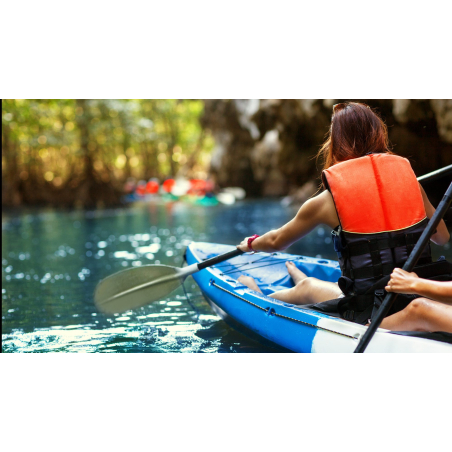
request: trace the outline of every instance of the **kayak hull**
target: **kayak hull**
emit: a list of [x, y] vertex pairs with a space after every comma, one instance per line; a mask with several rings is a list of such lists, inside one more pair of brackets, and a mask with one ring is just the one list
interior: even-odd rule
[[[321, 352], [353, 352], [367, 327], [303, 307], [282, 302], [267, 296], [274, 292], [293, 286], [285, 266], [286, 260], [292, 260], [305, 274], [335, 283], [341, 274], [338, 263], [334, 261], [280, 253], [259, 253], [239, 256], [216, 266], [204, 269], [192, 275], [217, 314], [238, 330], [287, 350], [304, 353]], [[452, 344], [424, 338], [398, 335], [383, 329], [378, 329], [365, 352], [452, 352]], [[194, 242], [187, 247], [186, 260], [188, 264], [198, 263], [208, 258], [233, 250], [233, 246], [199, 242]], [[236, 280], [242, 274], [253, 276], [264, 294], [253, 291]]]
[[275, 343], [268, 340], [262, 336], [256, 333], [242, 324], [237, 321], [226, 312], [213, 301], [204, 294], [207, 301], [211, 307], [214, 313], [224, 321], [231, 327], [237, 331], [243, 334], [249, 338], [267, 347], [270, 347], [282, 352], [290, 352], [291, 350], [285, 348]]

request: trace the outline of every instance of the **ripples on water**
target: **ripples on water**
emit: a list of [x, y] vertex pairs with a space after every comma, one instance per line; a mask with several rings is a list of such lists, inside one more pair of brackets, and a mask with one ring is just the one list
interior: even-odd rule
[[[245, 236], [279, 227], [293, 216], [294, 210], [283, 206], [277, 201], [249, 201], [230, 206], [196, 206], [182, 203], [138, 205], [130, 208], [110, 210], [61, 212], [51, 211], [2, 216], [2, 352], [9, 352], [251, 352], [271, 352], [276, 350], [260, 344], [233, 330], [213, 313], [191, 277], [184, 283], [192, 304], [187, 301], [182, 287], [165, 299], [137, 310], [115, 315], [104, 315], [95, 309], [92, 298], [94, 288], [99, 280], [119, 270], [149, 264], [182, 265], [184, 248], [192, 241], [203, 241], [236, 244]], [[291, 248], [288, 252], [335, 259], [328, 229], [319, 227]], [[445, 254], [451, 257], [451, 249], [434, 249], [434, 255]]]

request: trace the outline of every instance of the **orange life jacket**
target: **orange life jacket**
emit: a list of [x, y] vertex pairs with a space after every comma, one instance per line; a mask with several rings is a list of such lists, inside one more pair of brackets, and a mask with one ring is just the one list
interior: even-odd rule
[[408, 160], [399, 156], [388, 154], [371, 154], [364, 157], [341, 162], [324, 171], [323, 176], [327, 183], [334, 200], [341, 226], [343, 231], [360, 234], [377, 233], [403, 230], [420, 222], [426, 218], [426, 214], [420, 189], [419, 184]]
[[[340, 224], [333, 232], [333, 243], [338, 256], [342, 274], [338, 284], [346, 296], [342, 301], [347, 313], [351, 313], [349, 317], [339, 310], [344, 318], [364, 323], [371, 317], [374, 301], [375, 289], [384, 277], [388, 278], [394, 268], [403, 266], [411, 251], [428, 223], [419, 184], [408, 160], [391, 154], [370, 154], [363, 157], [341, 162], [325, 170], [322, 175], [324, 185], [331, 192], [337, 212]], [[430, 245], [426, 245], [417, 265], [431, 264]]]

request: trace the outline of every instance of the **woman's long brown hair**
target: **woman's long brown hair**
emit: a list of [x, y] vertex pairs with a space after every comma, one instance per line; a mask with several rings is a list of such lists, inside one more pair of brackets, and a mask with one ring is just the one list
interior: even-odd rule
[[387, 127], [381, 118], [366, 104], [354, 102], [346, 102], [334, 106], [331, 125], [326, 139], [316, 157], [323, 160], [323, 169], [326, 169], [339, 162], [364, 156], [368, 153], [391, 153]]

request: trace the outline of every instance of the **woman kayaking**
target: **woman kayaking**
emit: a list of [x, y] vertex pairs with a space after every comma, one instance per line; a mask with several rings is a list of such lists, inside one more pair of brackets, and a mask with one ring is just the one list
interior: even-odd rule
[[[282, 227], [260, 236], [255, 235], [245, 238], [238, 247], [245, 252], [272, 252], [284, 250], [319, 225], [326, 225], [332, 229], [334, 247], [338, 254], [342, 275], [337, 284], [306, 276], [291, 262], [286, 263], [287, 269], [294, 282], [294, 287], [274, 293], [273, 298], [293, 304], [325, 305], [327, 311], [332, 305], [343, 318], [363, 324], [367, 323], [384, 295], [384, 289], [394, 268], [402, 266], [435, 210], [418, 182], [409, 161], [390, 152], [387, 128], [382, 119], [365, 104], [352, 102], [334, 105], [331, 125], [327, 138], [319, 152], [324, 161], [322, 179], [325, 190], [303, 204], [294, 218]], [[430, 246], [426, 246], [418, 262], [417, 273], [430, 279], [452, 279], [452, 266], [446, 261], [432, 263]], [[430, 240], [439, 245], [444, 245], [451, 238], [443, 220]], [[388, 314], [400, 311], [409, 304], [414, 296], [401, 296]], [[253, 290], [261, 291], [252, 277], [241, 276], [239, 281]], [[323, 303], [329, 300], [336, 300], [330, 305]]]

